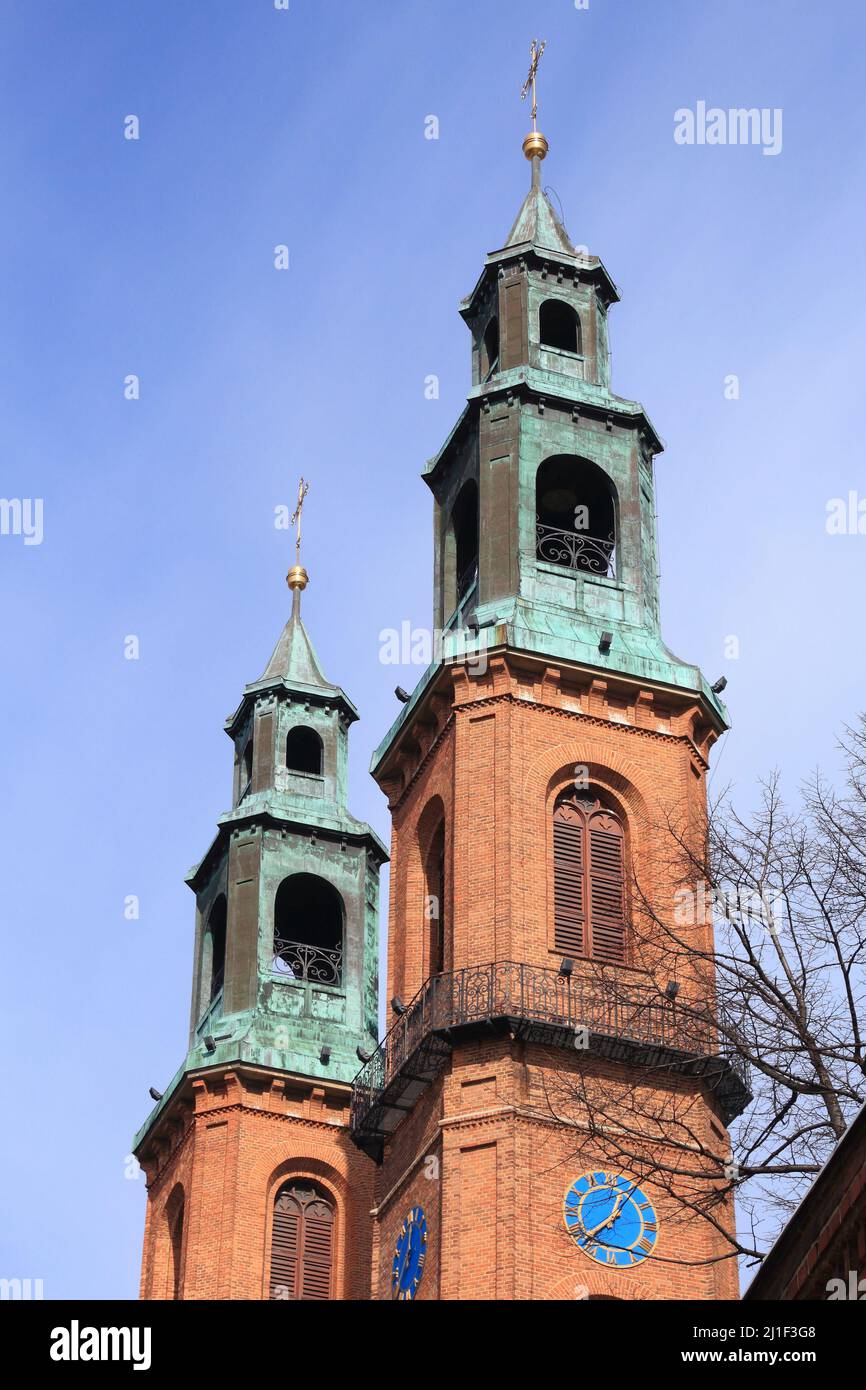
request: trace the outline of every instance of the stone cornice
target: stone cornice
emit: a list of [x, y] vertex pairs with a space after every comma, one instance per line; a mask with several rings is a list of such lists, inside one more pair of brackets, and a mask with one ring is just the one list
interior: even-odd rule
[[548, 409], [556, 402], [567, 412], [606, 425], [614, 419], [619, 423], [640, 430], [648, 453], [655, 455], [664, 451], [664, 444], [641, 403], [623, 398], [563, 373], [546, 372], [524, 365], [499, 374], [493, 379], [475, 386], [467, 397], [467, 403], [438, 453], [429, 459], [421, 476], [435, 494], [437, 480], [446, 460], [479, 415], [500, 399], [510, 407], [516, 402], [544, 402]]
[[[310, 1098], [315, 1093], [339, 1098], [348, 1112], [352, 1094], [352, 1084], [234, 1062], [210, 1068], [196, 1068], [185, 1073], [164, 1108], [157, 1113], [153, 1123], [142, 1136], [133, 1151], [143, 1166], [168, 1145], [168, 1152], [147, 1187], [157, 1181], [184, 1143], [200, 1118], [218, 1112], [243, 1111], [325, 1127], [347, 1127], [348, 1121], [331, 1120], [318, 1116], [250, 1104], [246, 1098], [251, 1091], [261, 1094], [280, 1086], [309, 1091]], [[213, 1104], [199, 1105], [196, 1098], [203, 1091], [215, 1100]], [[213, 1085], [217, 1081], [225, 1088], [221, 1095]], [[179, 1136], [172, 1140], [171, 1133], [179, 1130]], [[240, 1096], [231, 1093], [239, 1088]]]
[[[446, 732], [451, 728], [457, 712], [504, 703], [560, 716], [587, 726], [610, 731], [611, 729], [645, 737], [657, 742], [683, 745], [705, 774], [711, 765], [686, 733], [663, 732], [628, 722], [610, 719], [582, 710], [570, 710], [557, 705], [522, 698], [509, 690], [477, 696], [454, 704], [445, 722], [419, 760], [396, 798], [388, 801], [391, 812], [396, 811], [404, 802], [431, 759]], [[386, 775], [379, 784], [385, 788], [389, 780]]]
[[266, 798], [276, 793], [268, 792], [253, 795], [262, 799], [257, 802], [252, 799], [220, 817], [216, 835], [201, 860], [191, 868], [184, 880], [195, 893], [201, 888], [215, 868], [220, 855], [232, 834], [253, 828], [262, 830], [283, 829], [300, 836], [314, 835], [323, 840], [339, 844], [344, 843], [366, 848], [367, 853], [375, 858], [378, 866], [388, 862], [389, 854], [376, 833], [368, 824], [324, 817], [318, 812], [305, 808], [280, 808]]

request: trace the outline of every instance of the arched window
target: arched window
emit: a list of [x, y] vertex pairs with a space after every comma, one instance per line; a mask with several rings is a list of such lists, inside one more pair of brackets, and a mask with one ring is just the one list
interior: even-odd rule
[[539, 339], [542, 346], [576, 354], [582, 353], [581, 327], [579, 318], [574, 308], [562, 300], [550, 298], [541, 305], [539, 313]]
[[286, 765], [289, 770], [321, 775], [323, 762], [323, 745], [321, 739], [315, 730], [308, 726], [297, 726], [289, 732], [286, 745]]
[[183, 1246], [184, 1200], [183, 1188], [177, 1186], [171, 1196], [165, 1210], [169, 1233], [170, 1267], [170, 1296], [175, 1300], [181, 1300], [183, 1296], [183, 1268], [182, 1264]]
[[453, 508], [451, 521], [453, 529], [455, 553], [456, 599], [458, 605], [469, 592], [476, 581], [478, 573], [478, 550], [479, 518], [478, 489], [476, 482], [471, 479], [464, 483]]
[[429, 846], [426, 861], [426, 913], [428, 929], [428, 975], [441, 974], [445, 968], [445, 829], [444, 821], [440, 821]]
[[624, 833], [620, 818], [591, 794], [567, 792], [558, 799], [554, 812], [554, 947], [565, 956], [590, 958], [605, 962], [622, 963], [626, 958]]
[[315, 875], [301, 873], [290, 876], [281, 882], [276, 893], [274, 909], [274, 936], [272, 970], [278, 977], [329, 985], [339, 985], [342, 979], [344, 914], [342, 898], [335, 888], [325, 880]]
[[480, 370], [481, 380], [485, 381], [497, 371], [499, 362], [499, 329], [498, 320], [494, 315], [488, 323], [483, 336], [480, 358]]
[[333, 1256], [335, 1213], [330, 1197], [309, 1181], [294, 1180], [283, 1185], [278, 1192], [274, 1204], [271, 1251], [270, 1296], [271, 1300], [329, 1300], [332, 1296]]
[[570, 455], [558, 455], [547, 459], [539, 467], [536, 477], [536, 554], [538, 559], [573, 570], [610, 577], [615, 576], [616, 528], [616, 494], [612, 482], [600, 467], [589, 461]]
[[223, 986], [224, 978], [226, 947], [227, 904], [225, 894], [220, 894], [215, 900], [209, 916], [205, 944], [206, 997], [208, 1003], [212, 1002]]

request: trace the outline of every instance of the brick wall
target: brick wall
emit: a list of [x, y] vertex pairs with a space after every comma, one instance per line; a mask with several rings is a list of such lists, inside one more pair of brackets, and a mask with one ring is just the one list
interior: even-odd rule
[[174, 1119], [169, 1113], [155, 1131], [153, 1152], [143, 1156], [149, 1195], [141, 1290], [142, 1298], [173, 1298], [166, 1206], [180, 1184], [184, 1192], [183, 1299], [260, 1299], [269, 1297], [270, 1235], [274, 1199], [282, 1183], [293, 1177], [309, 1179], [328, 1192], [336, 1209], [333, 1296], [338, 1299], [367, 1299], [370, 1295], [374, 1164], [351, 1143], [347, 1132], [349, 1088], [326, 1087], [299, 1080], [295, 1084], [278, 1075], [238, 1068], [236, 1072], [212, 1073], [191, 1080], [192, 1107], [169, 1152], [160, 1139]]
[[[640, 981], [669, 969], [687, 996], [697, 1000], [712, 989], [708, 970], [690, 950], [671, 950], [640, 901], [644, 896], [658, 915], [671, 919], [675, 892], [686, 882], [673, 865], [669, 818], [699, 846], [706, 822], [705, 782], [711, 734], [691, 696], [649, 691], [614, 677], [606, 681], [516, 659], [495, 653], [483, 677], [453, 673], [453, 695], [435, 716], [420, 708], [417, 718], [428, 721], [424, 739], [413, 745], [411, 730], [380, 775], [392, 801], [393, 829], [388, 993], [410, 999], [426, 978], [423, 858], [425, 827], [443, 811], [446, 825], [446, 964], [455, 969], [496, 960], [558, 968], [552, 935], [553, 904], [552, 813], [558, 793], [573, 785], [576, 765], [588, 767], [590, 782], [619, 811], [626, 825], [628, 861], [640, 884], [630, 883], [629, 917], [637, 928], [632, 957], [619, 976]], [[583, 1085], [646, 1087], [661, 1098], [672, 1087], [676, 1109], [715, 1150], [727, 1150], [727, 1135], [711, 1095], [693, 1081], [635, 1076], [626, 1064], [526, 1045], [508, 1037], [458, 1043], [450, 1065], [389, 1142], [377, 1179], [376, 1238], [383, 1245], [373, 1297], [388, 1297], [385, 1275], [398, 1225], [413, 1202], [432, 1213], [428, 1262], [418, 1297], [519, 1299], [605, 1297], [710, 1299], [738, 1297], [735, 1260], [718, 1260], [728, 1247], [709, 1222], [693, 1214], [667, 1182], [656, 1187], [634, 1172], [659, 1212], [659, 1235], [654, 1255], [631, 1270], [603, 1270], [578, 1249], [564, 1227], [562, 1208], [566, 1190], [582, 1172], [611, 1164], [609, 1148], [580, 1121], [579, 1107], [568, 1123], [553, 1113], [548, 1092], [571, 1067]], [[708, 951], [712, 928], [699, 921], [677, 929], [687, 948]], [[418, 1154], [440, 1150], [441, 1164], [435, 1184], [410, 1165]], [[665, 1147], [648, 1135], [647, 1155], [661, 1164]], [[713, 1213], [724, 1227], [734, 1219], [728, 1202]]]

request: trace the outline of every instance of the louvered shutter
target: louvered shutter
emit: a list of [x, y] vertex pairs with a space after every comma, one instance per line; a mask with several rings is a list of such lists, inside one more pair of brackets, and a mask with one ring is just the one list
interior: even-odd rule
[[306, 1300], [326, 1300], [330, 1298], [331, 1286], [333, 1219], [333, 1209], [325, 1202], [318, 1201], [308, 1204], [303, 1213], [303, 1242], [299, 1298]]
[[624, 874], [623, 834], [621, 825], [617, 818], [602, 809], [590, 815], [588, 823], [589, 839], [589, 909], [592, 958], [610, 962], [623, 962], [625, 958]]
[[555, 912], [554, 933], [555, 949], [568, 956], [583, 955], [585, 950], [586, 923], [585, 902], [586, 840], [584, 814], [574, 802], [566, 801], [557, 806], [554, 816], [554, 884]]
[[334, 1211], [331, 1205], [314, 1190], [297, 1185], [281, 1189], [275, 1202], [271, 1254], [271, 1299], [326, 1300], [331, 1297]]
[[281, 1191], [275, 1203], [272, 1238], [271, 1267], [271, 1298], [293, 1298], [297, 1297], [298, 1258], [301, 1218], [300, 1206], [291, 1191]]

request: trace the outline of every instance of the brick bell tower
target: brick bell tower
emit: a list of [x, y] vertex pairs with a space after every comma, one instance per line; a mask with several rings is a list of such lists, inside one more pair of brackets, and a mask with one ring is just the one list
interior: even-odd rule
[[197, 899], [189, 1049], [182, 1066], [133, 1143], [149, 1187], [141, 1291], [147, 1299], [333, 1299], [369, 1297], [373, 1164], [349, 1139], [348, 1122], [352, 1078], [377, 1041], [379, 872], [387, 851], [369, 826], [354, 819], [347, 809], [347, 737], [357, 712], [345, 693], [325, 679], [299, 613], [307, 572], [297, 563], [287, 577], [294, 598], [291, 616], [261, 678], [246, 687], [240, 704], [225, 726], [234, 748], [233, 808], [219, 819], [216, 838], [187, 880]]
[[[669, 1185], [653, 1183], [650, 1164], [623, 1165], [581, 1108], [558, 1103], [557, 1094], [602, 1095], [623, 1097], [622, 1124], [633, 1126], [634, 1088], [685, 1105], [695, 1134], [728, 1153], [727, 1123], [750, 1099], [743, 1081], [720, 1056], [715, 1036], [678, 1030], [674, 1003], [658, 982], [674, 973], [683, 1004], [705, 1005], [711, 986], [701, 974], [664, 964], [664, 942], [654, 940], [633, 884], [666, 907], [677, 889], [661, 824], [669, 812], [702, 831], [709, 749], [727, 724], [724, 708], [697, 668], [675, 657], [660, 634], [653, 465], [663, 446], [641, 405], [611, 393], [607, 314], [620, 295], [599, 258], [576, 251], [540, 183], [547, 141], [535, 129], [524, 144], [532, 183], [505, 244], [487, 257], [477, 284], [459, 308], [472, 338], [472, 384], [463, 413], [423, 476], [434, 497], [434, 611], [443, 646], [373, 758], [373, 774], [387, 796], [393, 820], [388, 975], [392, 1028], [355, 1083], [352, 1135], [377, 1161], [372, 1296], [429, 1299], [736, 1298], [737, 1274], [718, 1229], [679, 1204]], [[647, 1158], [664, 1154], [665, 1132], [646, 1127]], [[704, 953], [711, 944], [711, 926], [683, 927]], [[732, 1204], [724, 1198], [714, 1217], [723, 1229], [733, 1222]]]

